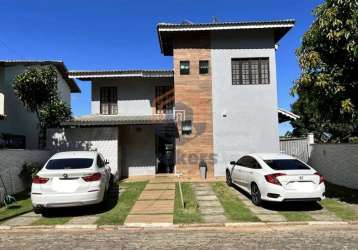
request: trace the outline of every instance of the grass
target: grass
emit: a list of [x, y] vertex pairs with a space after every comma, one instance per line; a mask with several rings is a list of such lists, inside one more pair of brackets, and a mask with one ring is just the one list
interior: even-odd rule
[[41, 217], [41, 218], [33, 222], [32, 225], [58, 225], [67, 223], [73, 217]]
[[102, 225], [107, 224], [107, 225], [114, 224], [124, 224], [124, 222], [131, 209], [145, 187], [148, 182], [129, 182], [125, 183], [121, 183], [120, 186], [126, 189], [123, 194], [119, 198], [117, 204], [109, 211], [102, 214], [96, 222], [96, 224]]
[[337, 201], [337, 200], [329, 198], [326, 198], [326, 199], [320, 202], [320, 204], [326, 208], [328, 210], [334, 213], [335, 213], [336, 216], [344, 220], [358, 220], [358, 212], [356, 211], [355, 211], [347, 205]]
[[0, 224], [9, 219], [20, 215], [29, 212], [33, 210], [31, 200], [27, 192], [23, 192], [13, 196], [16, 198], [17, 202], [13, 204], [8, 207], [4, 207], [0, 208]]
[[290, 211], [281, 211], [280, 214], [282, 214], [287, 220], [288, 221], [311, 221], [315, 220], [306, 212]]
[[251, 222], [260, 221], [245, 205], [239, 198], [235, 196], [233, 192], [227, 187], [225, 183], [221, 182], [216, 182], [211, 184], [213, 189], [217, 196], [225, 211], [225, 213], [227, 217], [230, 221]]
[[177, 182], [176, 186], [175, 197], [174, 221], [175, 224], [185, 223], [186, 224], [194, 223], [198, 223], [202, 222], [202, 218], [198, 208], [198, 205], [194, 191], [193, 191], [191, 183], [183, 183], [181, 184], [183, 196], [183, 199], [185, 204], [185, 208], [182, 207], [181, 199], [180, 194], [179, 185]]

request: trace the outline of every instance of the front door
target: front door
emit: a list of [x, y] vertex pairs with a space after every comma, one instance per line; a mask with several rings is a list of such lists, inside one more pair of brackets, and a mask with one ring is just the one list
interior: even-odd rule
[[156, 135], [156, 148], [157, 168], [157, 173], [172, 173], [174, 172], [175, 162], [175, 135], [167, 131], [164, 127], [163, 131], [161, 130], [157, 130]]

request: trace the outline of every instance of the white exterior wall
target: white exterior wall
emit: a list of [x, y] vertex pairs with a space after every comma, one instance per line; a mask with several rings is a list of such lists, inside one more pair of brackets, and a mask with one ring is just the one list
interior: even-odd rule
[[[22, 135], [26, 137], [26, 149], [38, 149], [38, 122], [37, 118], [35, 114], [27, 111], [24, 106], [22, 102], [17, 98], [12, 87], [12, 83], [16, 75], [21, 73], [25, 71], [27, 67], [20, 65], [16, 66], [8, 66], [4, 68], [0, 66], [0, 92], [4, 93], [5, 99], [5, 110], [6, 118], [0, 121], [0, 133], [8, 133], [18, 135]], [[71, 103], [71, 95], [70, 89], [68, 85], [64, 80], [58, 72], [58, 89], [60, 98], [66, 102], [70, 107]]]
[[[240, 33], [212, 33], [211, 68], [212, 68], [213, 114], [214, 153], [216, 156], [216, 162], [214, 165], [214, 172], [215, 176], [223, 176], [225, 173], [225, 167], [230, 161], [239, 159], [244, 154], [255, 152], [279, 152], [278, 120], [277, 115], [277, 94], [275, 53], [273, 33], [267, 31], [253, 32], [244, 31]], [[270, 79], [270, 84], [264, 85], [232, 85], [231, 58], [254, 58], [256, 57], [269, 57]]]
[[[36, 162], [42, 165], [54, 154], [50, 151], [40, 150], [33, 150], [11, 149], [0, 149], [0, 174], [5, 183], [7, 191], [11, 194], [15, 194], [25, 190], [27, 188], [24, 184], [22, 180], [19, 175], [25, 162]], [[4, 193], [4, 187], [0, 181], [0, 200]]]
[[358, 144], [313, 144], [309, 162], [308, 162], [312, 167], [323, 175], [327, 181], [337, 185], [346, 187], [358, 190]]
[[100, 79], [92, 81], [92, 91], [91, 114], [100, 114], [100, 87], [117, 87], [118, 107], [118, 115], [152, 115], [155, 111], [155, 86], [161, 86], [168, 85], [172, 84], [172, 80], [164, 78], [152, 79], [120, 79], [110, 80]]
[[119, 134], [120, 154], [124, 157], [121, 157], [122, 161], [121, 161], [123, 176], [156, 175], [156, 156], [155, 147], [156, 149], [155, 140], [155, 130], [154, 126], [144, 126], [134, 125], [132, 126], [121, 126], [119, 129]]
[[109, 166], [111, 167], [112, 174], [117, 177], [121, 176], [120, 168], [118, 162], [118, 127], [99, 127], [97, 128], [77, 128], [55, 129], [49, 129], [47, 138], [48, 138], [47, 146], [49, 150], [58, 151], [67, 151], [96, 150], [102, 154], [109, 162]]

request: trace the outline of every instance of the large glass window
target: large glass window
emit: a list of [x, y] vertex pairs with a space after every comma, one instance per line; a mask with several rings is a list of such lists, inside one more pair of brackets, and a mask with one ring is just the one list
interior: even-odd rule
[[260, 84], [270, 84], [269, 75], [269, 58], [241, 58], [239, 59], [232, 59], [232, 85], [246, 85], [253, 84], [251, 85]]
[[100, 90], [100, 113], [106, 115], [114, 115], [118, 114], [117, 97], [117, 87], [101, 87]]

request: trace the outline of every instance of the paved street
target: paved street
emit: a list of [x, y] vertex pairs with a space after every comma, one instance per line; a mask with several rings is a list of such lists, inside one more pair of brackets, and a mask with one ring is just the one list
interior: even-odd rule
[[136, 249], [134, 248], [146, 249], [261, 249], [358, 249], [358, 225], [343, 226], [333, 225], [329, 227], [325, 226], [306, 226], [274, 227], [240, 228], [170, 229], [124, 229], [109, 231], [74, 231], [36, 231], [0, 232], [0, 249], [7, 249], [104, 249]]

